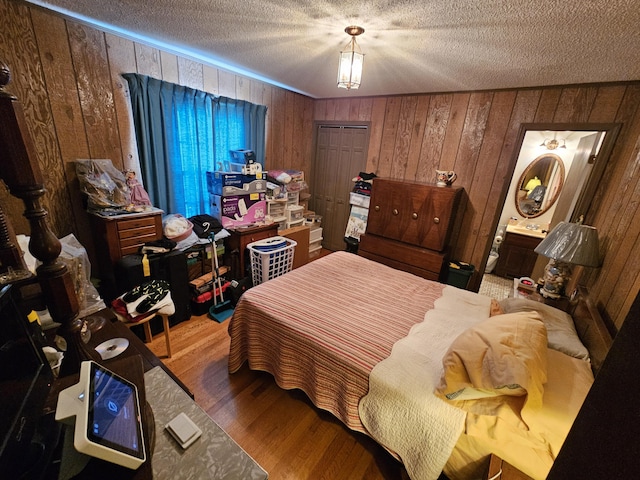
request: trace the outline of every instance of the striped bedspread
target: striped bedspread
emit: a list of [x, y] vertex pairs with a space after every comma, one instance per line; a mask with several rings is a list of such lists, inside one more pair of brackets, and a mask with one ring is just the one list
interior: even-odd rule
[[433, 308], [435, 301], [440, 297], [445, 286], [377, 263], [347, 252], [336, 252], [246, 291], [237, 306], [229, 326], [231, 341], [228, 370], [235, 373], [247, 360], [250, 368], [270, 372], [281, 388], [303, 390], [317, 407], [328, 410], [352, 429], [367, 433], [358, 416], [358, 401], [368, 392], [370, 372], [377, 363], [388, 357], [395, 342], [405, 337], [414, 324], [422, 322], [427, 311]]

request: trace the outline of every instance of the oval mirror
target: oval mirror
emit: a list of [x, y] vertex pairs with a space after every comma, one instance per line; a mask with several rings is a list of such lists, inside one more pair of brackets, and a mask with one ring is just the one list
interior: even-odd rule
[[562, 160], [557, 154], [546, 153], [534, 159], [527, 167], [520, 177], [516, 194], [515, 202], [518, 213], [526, 218], [535, 218], [545, 213], [557, 200], [561, 192], [565, 176], [565, 168]]

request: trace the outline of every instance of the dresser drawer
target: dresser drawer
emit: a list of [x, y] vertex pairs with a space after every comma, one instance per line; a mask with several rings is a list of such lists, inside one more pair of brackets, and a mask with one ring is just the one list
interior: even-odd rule
[[358, 252], [361, 256], [371, 259], [402, 270], [407, 271], [431, 280], [440, 280], [447, 260], [447, 254], [443, 252], [438, 252], [426, 249], [369, 234], [361, 236]]
[[148, 231], [124, 238], [120, 238], [120, 247], [123, 251], [129, 247], [134, 246], [140, 246], [145, 244], [145, 243], [154, 241], [158, 239], [156, 233], [152, 230], [153, 231]]
[[117, 227], [118, 231], [130, 230], [147, 227], [155, 228], [157, 222], [155, 216], [149, 217], [134, 218], [126, 220], [117, 220]]
[[148, 236], [156, 237], [157, 231], [154, 225], [150, 225], [152, 226], [147, 226], [130, 229], [124, 230], [119, 230], [118, 237], [122, 243], [131, 238], [142, 237], [150, 237]]

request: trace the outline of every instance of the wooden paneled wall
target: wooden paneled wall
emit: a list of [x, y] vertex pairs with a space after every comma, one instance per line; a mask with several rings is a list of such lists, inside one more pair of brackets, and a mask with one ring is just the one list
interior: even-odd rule
[[[458, 175], [456, 185], [465, 187], [466, 197], [462, 207], [462, 223], [454, 234], [452, 257], [481, 267], [486, 259], [515, 165], [514, 151], [520, 125], [526, 123], [622, 123], [622, 128], [605, 173], [585, 222], [599, 228], [604, 262], [601, 268], [584, 270], [582, 280], [613, 325], [619, 327], [640, 287], [640, 109], [640, 83], [632, 83], [440, 94], [428, 94], [365, 98], [316, 100], [314, 120], [355, 121], [371, 122], [371, 136], [366, 170], [382, 177], [433, 182], [436, 169], [455, 170]], [[472, 281], [474, 288], [478, 286], [482, 276], [477, 272]]]
[[[246, 100], [267, 106], [267, 139], [265, 164], [267, 168], [292, 168], [309, 171], [311, 166], [313, 99], [263, 82], [254, 80], [103, 31], [20, 1], [0, 0], [0, 56], [13, 72], [13, 79], [7, 88], [23, 102], [29, 127], [36, 142], [40, 164], [46, 175], [46, 205], [53, 230], [60, 237], [73, 232], [93, 257], [95, 256], [88, 220], [73, 163], [76, 159], [107, 158], [119, 169], [132, 168], [139, 172], [138, 154], [132, 122], [128, 86], [121, 73], [135, 72], [219, 95]], [[18, 233], [28, 233], [28, 224], [22, 217], [22, 204], [9, 196], [3, 187], [0, 198]]]
[[[137, 72], [229, 97], [244, 99], [268, 106], [266, 168], [297, 168], [310, 174], [313, 155], [313, 121], [370, 121], [371, 133], [367, 169], [378, 176], [432, 182], [435, 169], [454, 169], [458, 174], [457, 184], [466, 188], [461, 226], [454, 236], [453, 257], [481, 266], [486, 257], [511, 176], [516, 137], [521, 123], [620, 122], [623, 127], [586, 221], [599, 229], [605, 261], [600, 269], [585, 270], [582, 278], [602, 311], [619, 327], [640, 287], [640, 83], [596, 85], [495, 91], [314, 100], [266, 83], [250, 79], [72, 21], [53, 13], [15, 0], [0, 0], [0, 56], [13, 70], [14, 79], [8, 88], [23, 101], [29, 126], [37, 142], [39, 161], [47, 176], [47, 205], [54, 230], [60, 236], [73, 232], [92, 254], [93, 243], [72, 162], [79, 158], [110, 158], [118, 168], [139, 168], [126, 85], [120, 73]], [[21, 215], [21, 204], [0, 191], [0, 197], [19, 234], [29, 230]], [[476, 288], [480, 280], [479, 274], [472, 279]]]

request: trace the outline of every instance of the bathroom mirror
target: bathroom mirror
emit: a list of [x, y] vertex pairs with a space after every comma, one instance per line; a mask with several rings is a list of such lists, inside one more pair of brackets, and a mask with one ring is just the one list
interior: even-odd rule
[[526, 218], [535, 218], [545, 213], [554, 205], [560, 194], [563, 186], [565, 175], [565, 169], [564, 164], [560, 156], [550, 153], [545, 153], [534, 159], [527, 167], [519, 178], [518, 187], [515, 192], [515, 202], [518, 213]]

